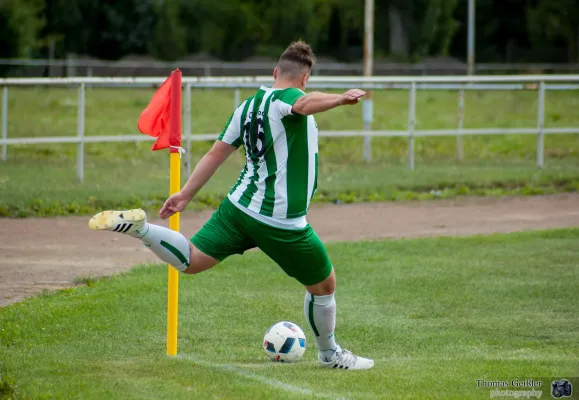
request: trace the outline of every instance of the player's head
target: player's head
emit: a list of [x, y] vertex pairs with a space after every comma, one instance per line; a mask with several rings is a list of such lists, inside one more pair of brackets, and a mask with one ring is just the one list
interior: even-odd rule
[[315, 63], [316, 59], [310, 45], [300, 40], [296, 42], [292, 42], [285, 51], [281, 55], [277, 66], [274, 70], [274, 78], [277, 80], [282, 80], [295, 83], [297, 87], [303, 90], [305, 87], [309, 78], [312, 68]]

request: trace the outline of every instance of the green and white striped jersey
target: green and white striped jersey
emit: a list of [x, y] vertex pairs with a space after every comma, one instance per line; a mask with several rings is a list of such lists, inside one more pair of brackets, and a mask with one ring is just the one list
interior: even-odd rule
[[245, 149], [246, 163], [237, 182], [228, 194], [230, 201], [241, 210], [256, 219], [269, 225], [284, 229], [300, 229], [307, 225], [305, 216], [317, 185], [318, 155], [318, 134], [317, 125], [313, 116], [294, 115], [291, 111], [293, 104], [306, 93], [296, 88], [280, 89], [267, 88], [262, 86], [255, 95], [246, 100], [235, 110], [218, 140], [239, 147], [242, 143]]

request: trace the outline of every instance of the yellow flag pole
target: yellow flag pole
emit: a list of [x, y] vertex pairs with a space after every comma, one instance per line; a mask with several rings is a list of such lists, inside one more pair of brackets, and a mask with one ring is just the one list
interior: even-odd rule
[[[181, 132], [181, 72], [177, 70], [171, 74], [171, 90], [170, 129], [171, 137], [170, 142], [171, 146], [170, 151], [170, 196], [180, 191], [180, 155], [179, 151]], [[177, 354], [178, 320], [178, 292], [179, 272], [169, 264], [168, 269], [168, 303], [167, 344], [167, 354], [174, 357]], [[169, 218], [169, 228], [176, 231], [180, 231], [180, 214], [177, 213]]]
[[[168, 270], [168, 314], [167, 337], [167, 354], [174, 357], [177, 353], [177, 339], [178, 317], [178, 291], [179, 273], [176, 269], [169, 265]], [[170, 153], [170, 195], [177, 193], [180, 189], [180, 157], [179, 153]], [[177, 213], [169, 218], [169, 228], [176, 231], [180, 231], [180, 215]]]

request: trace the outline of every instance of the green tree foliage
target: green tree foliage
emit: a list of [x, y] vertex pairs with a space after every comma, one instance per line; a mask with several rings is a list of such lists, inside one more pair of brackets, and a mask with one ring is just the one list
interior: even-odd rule
[[557, 61], [570, 61], [579, 62], [579, 1], [575, 0], [539, 0], [535, 6], [529, 7], [527, 12], [528, 28], [528, 34], [534, 50], [543, 54], [547, 54], [553, 59], [557, 59]]
[[156, 17], [154, 0], [45, 0], [47, 23], [44, 35], [61, 38], [62, 57], [67, 53], [74, 53], [88, 55], [106, 59], [117, 59], [131, 53], [145, 53], [152, 36]]
[[41, 45], [39, 35], [44, 23], [42, 16], [43, 0], [0, 0], [0, 57], [12, 58], [33, 56], [32, 52]]
[[[527, 53], [520, 51], [527, 47], [525, 30], [526, 22], [524, 17], [525, 7], [525, 0], [476, 0], [475, 25], [476, 29], [475, 36], [476, 62], [511, 62], [517, 60], [510, 56], [519, 53], [518, 61], [529, 61]], [[468, 1], [459, 2], [454, 14], [455, 20], [460, 22], [450, 46], [450, 54], [461, 59], [466, 60], [468, 19]]]
[[[262, 28], [263, 36], [263, 46], [267, 46], [269, 52], [264, 51], [265, 55], [278, 56], [288, 43], [299, 38], [307, 41], [311, 43], [315, 46], [320, 27], [315, 15], [314, 4], [309, 0], [292, 0], [292, 7], [287, 7], [287, 0], [271, 0], [264, 2], [261, 8], [262, 12], [262, 23], [267, 24]], [[276, 29], [267, 29], [269, 24]]]
[[186, 0], [181, 0], [181, 7], [180, 11], [181, 23], [187, 28], [185, 32], [187, 51], [192, 53], [202, 51], [221, 58], [234, 60], [242, 58], [254, 53], [257, 45], [260, 41], [266, 26], [261, 17], [261, 12], [256, 2], [240, 1]]
[[322, 29], [327, 23], [330, 13], [329, 2], [321, 0], [293, 0], [290, 8], [284, 0], [229, 1], [217, 2], [210, 0], [181, 0], [181, 20], [186, 28], [187, 51], [192, 52], [203, 51], [222, 58], [237, 60], [253, 55], [278, 56], [280, 51], [291, 41], [301, 38], [315, 45], [323, 34]]
[[452, 39], [455, 34], [458, 27], [458, 23], [453, 16], [460, 0], [431, 0], [425, 3], [424, 8], [425, 12], [422, 20], [416, 52], [418, 56], [424, 56], [432, 54], [437, 55], [448, 55], [450, 46]]
[[[108, 59], [117, 59], [131, 53], [150, 54], [162, 60], [177, 60], [188, 54], [202, 52], [224, 60], [243, 60], [253, 56], [277, 57], [289, 42], [300, 38], [310, 42], [319, 56], [330, 56], [342, 61], [359, 61], [363, 53], [364, 29], [364, 0], [256, 0], [0, 0], [0, 57], [30, 56], [33, 49], [41, 47], [46, 57], [48, 39], [58, 38], [56, 57], [64, 57], [68, 52]], [[579, 61], [579, 0], [476, 0], [476, 62], [552, 62]], [[429, 56], [448, 55], [462, 59], [466, 58], [467, 0], [375, 0], [375, 55], [396, 55], [408, 60], [416, 60]]]
[[152, 55], [161, 60], [173, 61], [186, 55], [187, 50], [186, 43], [186, 32], [179, 18], [180, 4], [178, 0], [164, 0], [157, 8], [158, 18], [154, 30], [154, 34], [149, 43], [149, 48]]
[[[326, 41], [318, 51], [321, 54], [325, 53], [343, 61], [350, 61], [359, 60], [363, 54], [364, 18], [364, 6], [362, 1], [356, 0], [328, 0], [330, 10], [330, 16], [327, 20], [326, 29], [322, 26], [319, 27], [320, 32], [326, 31]], [[380, 45], [379, 39], [375, 44]]]
[[389, 0], [389, 1], [376, 1], [376, 47], [378, 51], [388, 54], [390, 49], [386, 46], [390, 43], [386, 40], [379, 41], [378, 38], [388, 38], [393, 35], [391, 18], [392, 8], [396, 9], [408, 41], [409, 50], [407, 54], [399, 54], [416, 59], [431, 55], [449, 55], [452, 41], [460, 25], [455, 15], [459, 4], [467, 2], [459, 0]]

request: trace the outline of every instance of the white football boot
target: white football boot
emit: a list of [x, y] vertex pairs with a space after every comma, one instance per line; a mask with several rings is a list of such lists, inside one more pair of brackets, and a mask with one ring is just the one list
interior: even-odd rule
[[374, 364], [373, 360], [354, 355], [350, 351], [343, 349], [339, 346], [337, 350], [332, 357], [330, 361], [326, 362], [319, 358], [317, 359], [323, 367], [329, 368], [349, 370], [366, 370], [372, 368]]
[[92, 217], [89, 222], [89, 228], [96, 230], [107, 230], [115, 232], [127, 234], [134, 237], [141, 237], [146, 233], [142, 229], [147, 225], [146, 214], [142, 209], [131, 209], [133, 210], [117, 211], [113, 211], [109, 210], [101, 212]]

